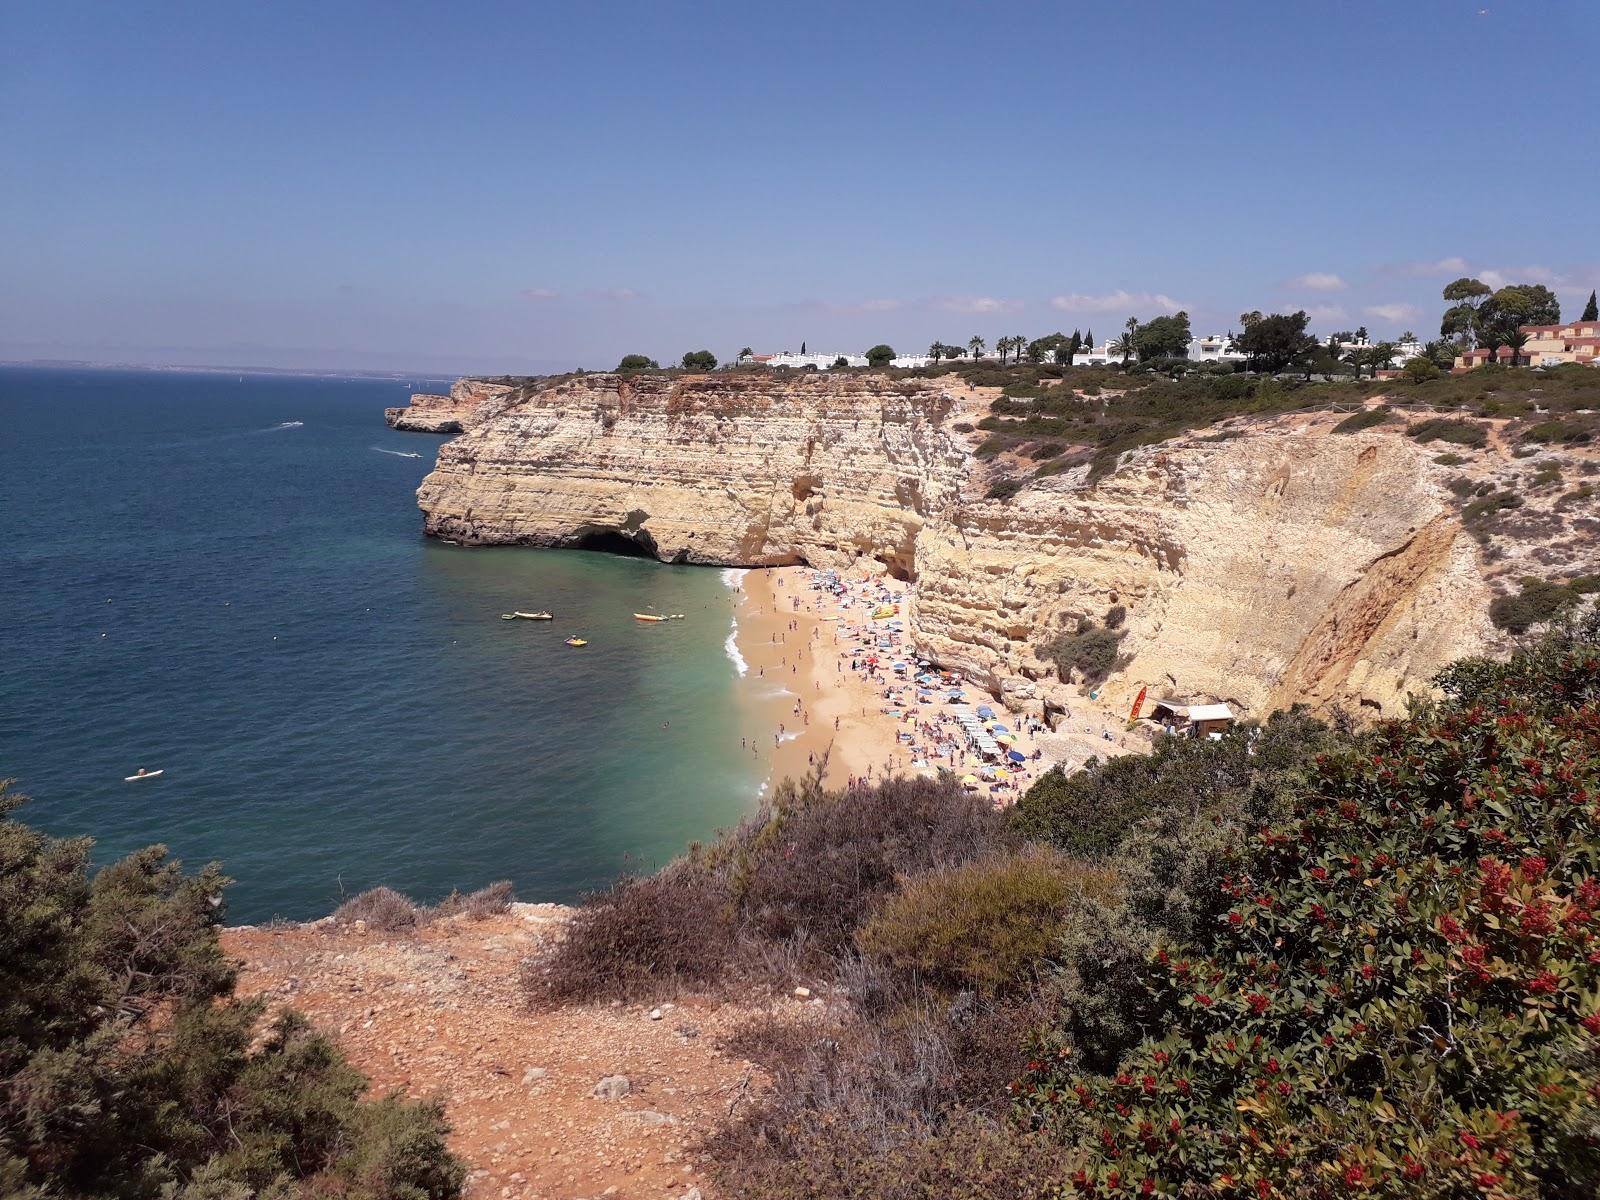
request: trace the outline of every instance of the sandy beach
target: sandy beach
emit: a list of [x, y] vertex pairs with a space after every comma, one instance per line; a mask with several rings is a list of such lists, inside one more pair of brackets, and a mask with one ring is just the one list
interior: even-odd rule
[[[943, 680], [920, 688], [914, 681], [919, 672], [909, 635], [898, 632], [913, 600], [908, 585], [890, 578], [859, 573], [837, 577], [838, 596], [811, 567], [780, 567], [743, 572], [736, 601], [737, 645], [748, 669], [746, 681], [754, 698], [740, 725], [741, 744], [767, 767], [768, 783], [805, 774], [826, 761], [825, 783], [835, 788], [907, 773], [930, 775], [945, 767], [963, 776], [983, 774], [983, 766], [1000, 766], [1006, 774], [978, 780], [977, 787], [1000, 804], [1013, 803], [1040, 774], [1059, 762], [1075, 766], [1091, 755], [1128, 750], [1117, 724], [1105, 713], [1087, 708], [1059, 732], [1005, 711], [993, 697], [973, 685]], [[971, 721], [987, 706], [1001, 724], [1003, 762], [984, 762], [958, 723], [964, 717]], [[965, 690], [964, 702], [950, 702], [951, 687]], [[873, 614], [883, 608], [899, 611], [875, 621]], [[895, 661], [907, 664], [903, 673], [892, 670]]]

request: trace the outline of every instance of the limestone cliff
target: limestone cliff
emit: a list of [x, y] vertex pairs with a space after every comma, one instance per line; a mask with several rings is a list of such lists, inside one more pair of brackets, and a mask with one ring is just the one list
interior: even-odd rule
[[1121, 605], [1127, 610], [1126, 664], [1107, 685], [1106, 698], [1121, 705], [1144, 683], [1156, 694], [1216, 696], [1257, 714], [1296, 701], [1393, 711], [1442, 664], [1491, 643], [1485, 572], [1429, 451], [1391, 427], [1335, 437], [1326, 432], [1337, 416], [1300, 415], [1246, 424], [1129, 453], [1114, 474], [1090, 486], [1083, 468], [1034, 482], [1009, 500], [985, 499], [990, 470], [972, 454], [971, 426], [986, 400], [934, 380], [896, 380], [867, 374], [783, 376], [728, 374], [683, 377], [591, 375], [496, 395], [476, 405], [464, 435], [446, 444], [418, 493], [427, 533], [466, 543], [618, 547], [678, 562], [737, 565], [792, 563], [841, 568], [869, 559], [919, 584], [910, 623], [921, 650], [1002, 690], [1011, 704], [1036, 710], [1071, 699], [1037, 649], [1057, 631]]
[[408, 406], [387, 408], [385, 412], [385, 423], [396, 430], [432, 433], [459, 433], [477, 418], [516, 390], [512, 385], [481, 380], [463, 379], [453, 384], [450, 395], [412, 394]]

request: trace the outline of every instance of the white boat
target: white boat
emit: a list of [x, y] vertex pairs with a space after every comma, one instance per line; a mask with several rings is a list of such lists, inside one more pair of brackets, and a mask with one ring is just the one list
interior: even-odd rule
[[553, 614], [546, 611], [533, 612], [515, 611], [510, 614], [503, 614], [503, 618], [545, 621], [553, 620]]
[[156, 778], [164, 774], [164, 769], [159, 769], [152, 771], [147, 771], [142, 768], [135, 774], [125, 777], [125, 781], [129, 782]]

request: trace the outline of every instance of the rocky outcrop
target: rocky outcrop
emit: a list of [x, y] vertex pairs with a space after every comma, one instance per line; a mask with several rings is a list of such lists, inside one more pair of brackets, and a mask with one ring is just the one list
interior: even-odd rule
[[1293, 702], [1393, 710], [1446, 661], [1481, 649], [1493, 638], [1476, 544], [1461, 528], [1440, 469], [1424, 448], [1390, 428], [1329, 437], [1333, 416], [1297, 416], [1227, 428], [1130, 453], [1114, 474], [1090, 486], [1082, 468], [1032, 483], [1009, 500], [987, 499], [988, 469], [972, 452], [980, 400], [933, 382], [854, 374], [784, 377], [731, 374], [684, 377], [591, 375], [519, 393], [470, 419], [465, 435], [446, 444], [418, 494], [428, 533], [465, 543], [615, 548], [678, 562], [738, 565], [795, 563], [844, 568], [867, 561], [919, 583], [910, 625], [921, 650], [986, 682], [1015, 707], [1037, 709], [1070, 701], [1041, 649], [1061, 630], [1125, 607], [1124, 663], [1104, 696], [1119, 705], [1145, 684], [1155, 693], [1216, 697], [1256, 714]]
[[385, 412], [386, 425], [401, 431], [432, 433], [458, 433], [469, 427], [480, 414], [492, 409], [518, 391], [513, 385], [470, 379], [456, 381], [449, 395], [412, 394], [408, 406], [387, 408]]

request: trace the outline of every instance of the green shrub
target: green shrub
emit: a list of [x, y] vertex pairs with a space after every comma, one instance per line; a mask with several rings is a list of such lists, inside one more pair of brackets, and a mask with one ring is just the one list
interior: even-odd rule
[[1439, 366], [1430, 359], [1419, 355], [1407, 361], [1403, 368], [1404, 375], [1409, 382], [1414, 385], [1419, 385], [1439, 378], [1441, 374]]
[[1063, 630], [1048, 644], [1040, 649], [1041, 656], [1055, 662], [1060, 677], [1065, 680], [1076, 674], [1081, 682], [1092, 685], [1101, 682], [1120, 665], [1119, 646], [1127, 631], [1100, 626], [1089, 620], [1081, 620], [1074, 631]]
[[1424, 420], [1413, 426], [1407, 431], [1409, 436], [1421, 442], [1440, 441], [1468, 446], [1479, 450], [1487, 445], [1487, 433], [1484, 427], [1469, 421], [1437, 417]]
[[1533, 1197], [1573, 1200], [1600, 1192], [1600, 1108], [1595, 1090], [1600, 1054], [1600, 877], [1595, 873], [1600, 846], [1600, 629], [1593, 622], [1510, 664], [1469, 663], [1440, 677], [1450, 699], [1320, 753], [1286, 813], [1230, 827], [1210, 858], [1209, 889], [1221, 910], [1183, 936], [1157, 935], [1134, 970], [1102, 969], [1097, 988], [1134, 1016], [1135, 1043], [1109, 1068], [1078, 1065], [1095, 1050], [1071, 1039], [1037, 1055], [1014, 1089], [1022, 1113], [1035, 1125], [1075, 1144], [1084, 1157], [1071, 1193], [1233, 1197]]
[[954, 432], [964, 434], [968, 434], [974, 432], [975, 426], [969, 422], [958, 422], [953, 425]]
[[758, 810], [707, 848], [698, 849], [649, 878], [627, 880], [585, 900], [553, 955], [530, 964], [523, 983], [534, 998], [559, 1001], [641, 997], [730, 977], [770, 975], [775, 962], [827, 975], [852, 948], [857, 925], [902, 876], [978, 858], [1000, 845], [1003, 822], [986, 800], [966, 794], [951, 780], [897, 778], [871, 788], [826, 792], [814, 777], [802, 782], [786, 781]]
[[1490, 617], [1496, 627], [1520, 635], [1535, 625], [1547, 623], [1579, 599], [1582, 593], [1570, 585], [1564, 585], [1534, 578], [1521, 579], [1519, 592], [1515, 595], [1497, 597], [1490, 605]]
[[264, 1003], [233, 998], [234, 970], [217, 941], [225, 880], [215, 864], [187, 877], [159, 846], [141, 850], [88, 876], [88, 840], [63, 841], [40, 834], [10, 817], [19, 801], [0, 784], [0, 1190], [8, 1196], [199, 1200], [254, 1196], [337, 1196], [355, 1200], [447, 1200], [460, 1194], [466, 1172], [445, 1148], [446, 1128], [438, 1105], [363, 1101], [367, 1083], [305, 1019], [287, 1010], [261, 1030]]
[[1300, 776], [1328, 737], [1327, 726], [1302, 711], [1276, 713], [1262, 726], [1241, 725], [1222, 739], [1160, 738], [1151, 754], [1117, 756], [1103, 762], [1092, 760], [1084, 769], [1069, 776], [1055, 768], [1036, 781], [1012, 811], [1013, 828], [1030, 839], [1053, 845], [1072, 857], [1099, 861], [1114, 852], [1143, 819], [1161, 810], [1224, 806], [1253, 797], [1257, 804], [1267, 803]]
[[1117, 630], [1123, 626], [1126, 616], [1126, 607], [1120, 604], [1114, 604], [1106, 613], [1104, 622], [1106, 629]]
[[1449, 467], [1459, 466], [1468, 461], [1465, 457], [1454, 452], [1446, 452], [1437, 456], [1432, 460], [1437, 464]]
[[1234, 401], [1242, 399], [1249, 395], [1253, 389], [1253, 382], [1249, 377], [1238, 374], [1213, 376], [1208, 383], [1209, 391], [1216, 399], [1224, 401]]
[[1545, 443], [1582, 444], [1592, 439], [1590, 431], [1575, 421], [1551, 420], [1538, 423], [1524, 430], [1522, 436], [1531, 441]]
[[1061, 937], [1072, 899], [1083, 892], [1106, 896], [1114, 892], [1115, 878], [1110, 871], [1070, 864], [1051, 852], [1035, 850], [978, 861], [917, 876], [888, 898], [857, 932], [856, 941], [863, 953], [944, 988], [968, 988], [989, 996], [1026, 989]]
[[1467, 505], [1463, 511], [1463, 521], [1470, 527], [1485, 525], [1489, 520], [1502, 512], [1520, 508], [1523, 503], [1522, 498], [1514, 492], [1506, 490], [1491, 493]]
[[1336, 424], [1332, 429], [1332, 433], [1352, 433], [1384, 423], [1391, 415], [1391, 410], [1386, 406], [1379, 406], [1374, 408], [1364, 409], [1345, 418]]
[[986, 499], [1007, 501], [1014, 496], [1021, 490], [1023, 483], [1021, 479], [1013, 477], [1005, 477], [997, 480], [991, 484], [986, 493]]

